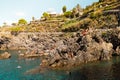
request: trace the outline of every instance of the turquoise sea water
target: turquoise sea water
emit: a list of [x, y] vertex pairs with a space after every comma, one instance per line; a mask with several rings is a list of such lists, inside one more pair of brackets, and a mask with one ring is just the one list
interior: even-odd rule
[[[35, 59], [19, 59], [17, 55], [15, 55], [19, 52], [17, 51], [10, 51], [8, 52], [12, 53], [12, 57], [9, 59], [4, 60], [0, 60], [0, 80], [120, 80], [120, 57], [114, 57], [112, 60], [108, 61], [99, 61], [86, 64], [82, 65], [79, 67], [77, 67], [69, 73], [65, 71], [57, 71], [49, 70], [43, 73], [30, 74], [26, 74], [26, 72], [39, 66], [40, 62], [40, 59], [39, 58]], [[3, 51], [0, 52], [1, 54]]]
[[[67, 75], [66, 74], [64, 75], [63, 71], [46, 71], [46, 73], [43, 73], [29, 74], [30, 73], [26, 74], [26, 72], [32, 69], [37, 68], [40, 64], [40, 60], [39, 58], [35, 59], [19, 59], [17, 55], [18, 53], [18, 51], [7, 51], [10, 52], [12, 55], [13, 56], [9, 59], [4, 60], [0, 60], [0, 80], [64, 80], [65, 77], [63, 77]], [[5, 51], [0, 51], [0, 53], [2, 53]]]

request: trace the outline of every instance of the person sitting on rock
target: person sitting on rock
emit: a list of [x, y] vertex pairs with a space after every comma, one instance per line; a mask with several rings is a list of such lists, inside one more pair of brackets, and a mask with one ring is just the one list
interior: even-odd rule
[[84, 37], [87, 33], [88, 35], [88, 29], [86, 29], [81, 32]]

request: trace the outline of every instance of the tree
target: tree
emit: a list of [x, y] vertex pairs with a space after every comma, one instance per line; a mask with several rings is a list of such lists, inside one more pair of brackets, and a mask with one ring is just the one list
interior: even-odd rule
[[35, 17], [32, 17], [32, 21], [35, 21]]
[[7, 27], [7, 23], [5, 21], [3, 24], [3, 27]]
[[73, 17], [75, 17], [76, 13], [77, 15], [77, 10], [78, 9], [74, 8], [73, 7], [72, 12]]
[[19, 25], [23, 25], [27, 24], [27, 21], [24, 19], [20, 19], [18, 22]]
[[43, 18], [45, 18], [45, 20], [49, 19], [50, 17], [50, 15], [46, 12], [43, 13]]
[[14, 26], [18, 25], [15, 23], [10, 24], [13, 26]]
[[76, 7], [76, 8], [79, 13], [82, 9], [80, 5], [78, 3]]
[[64, 5], [62, 9], [63, 13], [65, 13], [67, 9], [66, 6], [65, 7]]
[[79, 17], [81, 15], [82, 9], [78, 3], [72, 10], [72, 15], [75, 17]]
[[72, 14], [72, 12], [70, 11], [68, 11], [64, 13], [64, 16], [68, 18], [70, 18]]
[[99, 0], [99, 2], [102, 2], [106, 0], [104, 0]]

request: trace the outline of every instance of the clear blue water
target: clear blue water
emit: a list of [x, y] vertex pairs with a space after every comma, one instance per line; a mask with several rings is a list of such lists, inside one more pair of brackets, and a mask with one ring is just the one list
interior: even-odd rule
[[[102, 61], [98, 62], [100, 61], [85, 64], [80, 66], [81, 67], [77, 67], [73, 70], [70, 71], [72, 72], [68, 74], [68, 72], [64, 71], [57, 71], [49, 70], [44, 73], [28, 74], [26, 74], [26, 72], [39, 66], [40, 62], [40, 59], [39, 58], [35, 59], [25, 60], [27, 59], [19, 59], [17, 55], [15, 55], [19, 52], [17, 51], [10, 51], [8, 52], [12, 53], [12, 57], [9, 59], [4, 60], [0, 60], [0, 80], [120, 80], [120, 57], [114, 57], [112, 60], [108, 61]], [[16, 68], [19, 66], [21, 66], [21, 68]], [[1, 54], [3, 51], [0, 52]]]
[[[26, 72], [32, 69], [37, 68], [40, 64], [40, 60], [39, 58], [35, 59], [19, 59], [17, 55], [18, 51], [7, 51], [10, 52], [12, 55], [13, 56], [9, 59], [4, 60], [0, 60], [0, 80], [62, 80], [66, 77], [63, 77], [67, 75], [64, 75], [63, 71], [48, 71], [45, 73], [43, 73], [29, 74], [30, 73], [26, 74]], [[0, 53], [2, 53], [5, 51], [0, 51]]]

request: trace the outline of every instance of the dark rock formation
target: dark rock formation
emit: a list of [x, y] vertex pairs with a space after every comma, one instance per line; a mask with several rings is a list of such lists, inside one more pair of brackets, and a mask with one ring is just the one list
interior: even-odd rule
[[63, 32], [55, 33], [38, 33], [22, 32], [16, 35], [9, 34], [9, 37], [3, 38], [2, 37], [0, 38], [1, 42], [0, 41], [1, 50], [5, 44], [6, 45], [5, 48], [10, 49], [27, 49], [27, 52], [25, 53], [20, 54], [20, 57], [30, 58], [33, 57], [41, 57], [43, 61], [42, 62], [40, 65], [54, 68], [59, 68], [63, 67], [68, 68], [68, 67], [78, 65], [82, 63], [86, 63], [90, 61], [103, 60], [110, 60], [110, 59], [114, 53], [115, 54], [119, 55], [120, 53], [120, 38], [118, 34], [120, 34], [120, 31], [118, 30], [106, 30], [102, 29], [104, 30], [95, 30], [92, 32], [85, 32], [87, 33], [83, 35], [82, 32], [70, 33], [61, 33]]
[[[77, 65], [81, 63], [86, 63], [90, 61], [103, 60], [108, 60], [112, 57], [113, 45], [111, 43], [107, 43], [99, 36], [94, 35], [92, 36], [88, 34], [88, 35], [77, 37], [69, 37], [71, 38], [67, 39], [68, 38], [60, 40], [55, 43], [53, 43], [57, 46], [52, 50], [56, 53], [51, 52], [51, 49], [49, 53], [50, 53], [47, 59], [45, 60], [47, 60], [44, 64], [44, 60], [43, 63], [40, 64], [43, 65], [44, 65], [55, 68], [58, 67], [66, 67]], [[46, 63], [47, 61], [47, 65]]]

